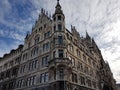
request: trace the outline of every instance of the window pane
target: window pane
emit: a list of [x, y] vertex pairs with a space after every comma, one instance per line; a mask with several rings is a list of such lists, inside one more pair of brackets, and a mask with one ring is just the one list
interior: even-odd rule
[[56, 51], [54, 51], [53, 54], [53, 58], [57, 57], [56, 56]]
[[59, 57], [62, 58], [63, 56], [63, 50], [59, 50]]
[[45, 75], [45, 82], [47, 82], [49, 78], [48, 77], [48, 72], [46, 72]]
[[63, 40], [62, 36], [58, 36], [58, 44], [63, 44]]
[[54, 33], [56, 30], [56, 26], [54, 26]]
[[62, 29], [62, 25], [60, 24], [58, 24], [58, 31], [61, 31]]
[[61, 16], [58, 16], [58, 20], [61, 20]]

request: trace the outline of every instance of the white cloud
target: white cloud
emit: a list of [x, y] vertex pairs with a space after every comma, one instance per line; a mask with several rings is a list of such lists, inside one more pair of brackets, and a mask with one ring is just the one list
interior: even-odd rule
[[9, 53], [11, 50], [12, 49], [16, 49], [20, 43], [22, 44], [24, 42], [18, 41], [13, 41], [13, 42], [9, 44], [5, 42], [3, 41], [5, 40], [0, 40], [0, 57], [2, 57], [5, 53]]

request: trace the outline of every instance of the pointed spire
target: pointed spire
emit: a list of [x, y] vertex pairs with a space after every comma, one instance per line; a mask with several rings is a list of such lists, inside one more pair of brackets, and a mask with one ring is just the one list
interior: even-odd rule
[[29, 37], [30, 33], [31, 32], [27, 31], [25, 39], [27, 39]]
[[59, 0], [57, 0], [57, 3], [56, 8], [61, 8], [61, 6], [59, 2]]
[[89, 35], [87, 31], [86, 32], [86, 39], [89, 39], [90, 41], [91, 37]]
[[61, 6], [59, 2], [59, 0], [57, 0], [57, 4], [55, 8], [57, 8], [55, 10], [55, 14], [63, 14], [63, 11], [61, 10]]

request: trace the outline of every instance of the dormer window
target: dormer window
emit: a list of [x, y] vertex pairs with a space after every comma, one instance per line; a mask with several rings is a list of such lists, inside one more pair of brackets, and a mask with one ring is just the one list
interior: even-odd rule
[[61, 20], [61, 16], [58, 16], [58, 20]]
[[62, 31], [62, 25], [60, 24], [58, 24], [58, 31]]

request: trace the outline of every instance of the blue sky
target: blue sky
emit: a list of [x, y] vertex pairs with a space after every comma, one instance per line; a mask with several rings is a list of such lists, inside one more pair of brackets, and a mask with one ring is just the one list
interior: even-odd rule
[[[85, 32], [87, 31], [95, 40], [100, 49], [105, 60], [109, 62], [111, 69], [117, 82], [120, 82], [120, 33], [120, 0], [60, 0], [61, 5], [66, 18], [65, 17], [66, 22], [66, 26], [70, 31], [70, 26], [73, 25], [77, 27], [75, 28], [79, 31], [80, 35], [84, 36]], [[0, 0], [0, 56], [3, 56], [4, 53], [9, 53], [11, 49], [17, 48], [19, 44], [23, 44], [25, 36], [28, 31], [31, 31], [32, 27], [37, 19], [39, 15], [41, 8], [44, 8], [48, 13], [52, 15], [54, 11], [56, 3], [56, 0]]]

